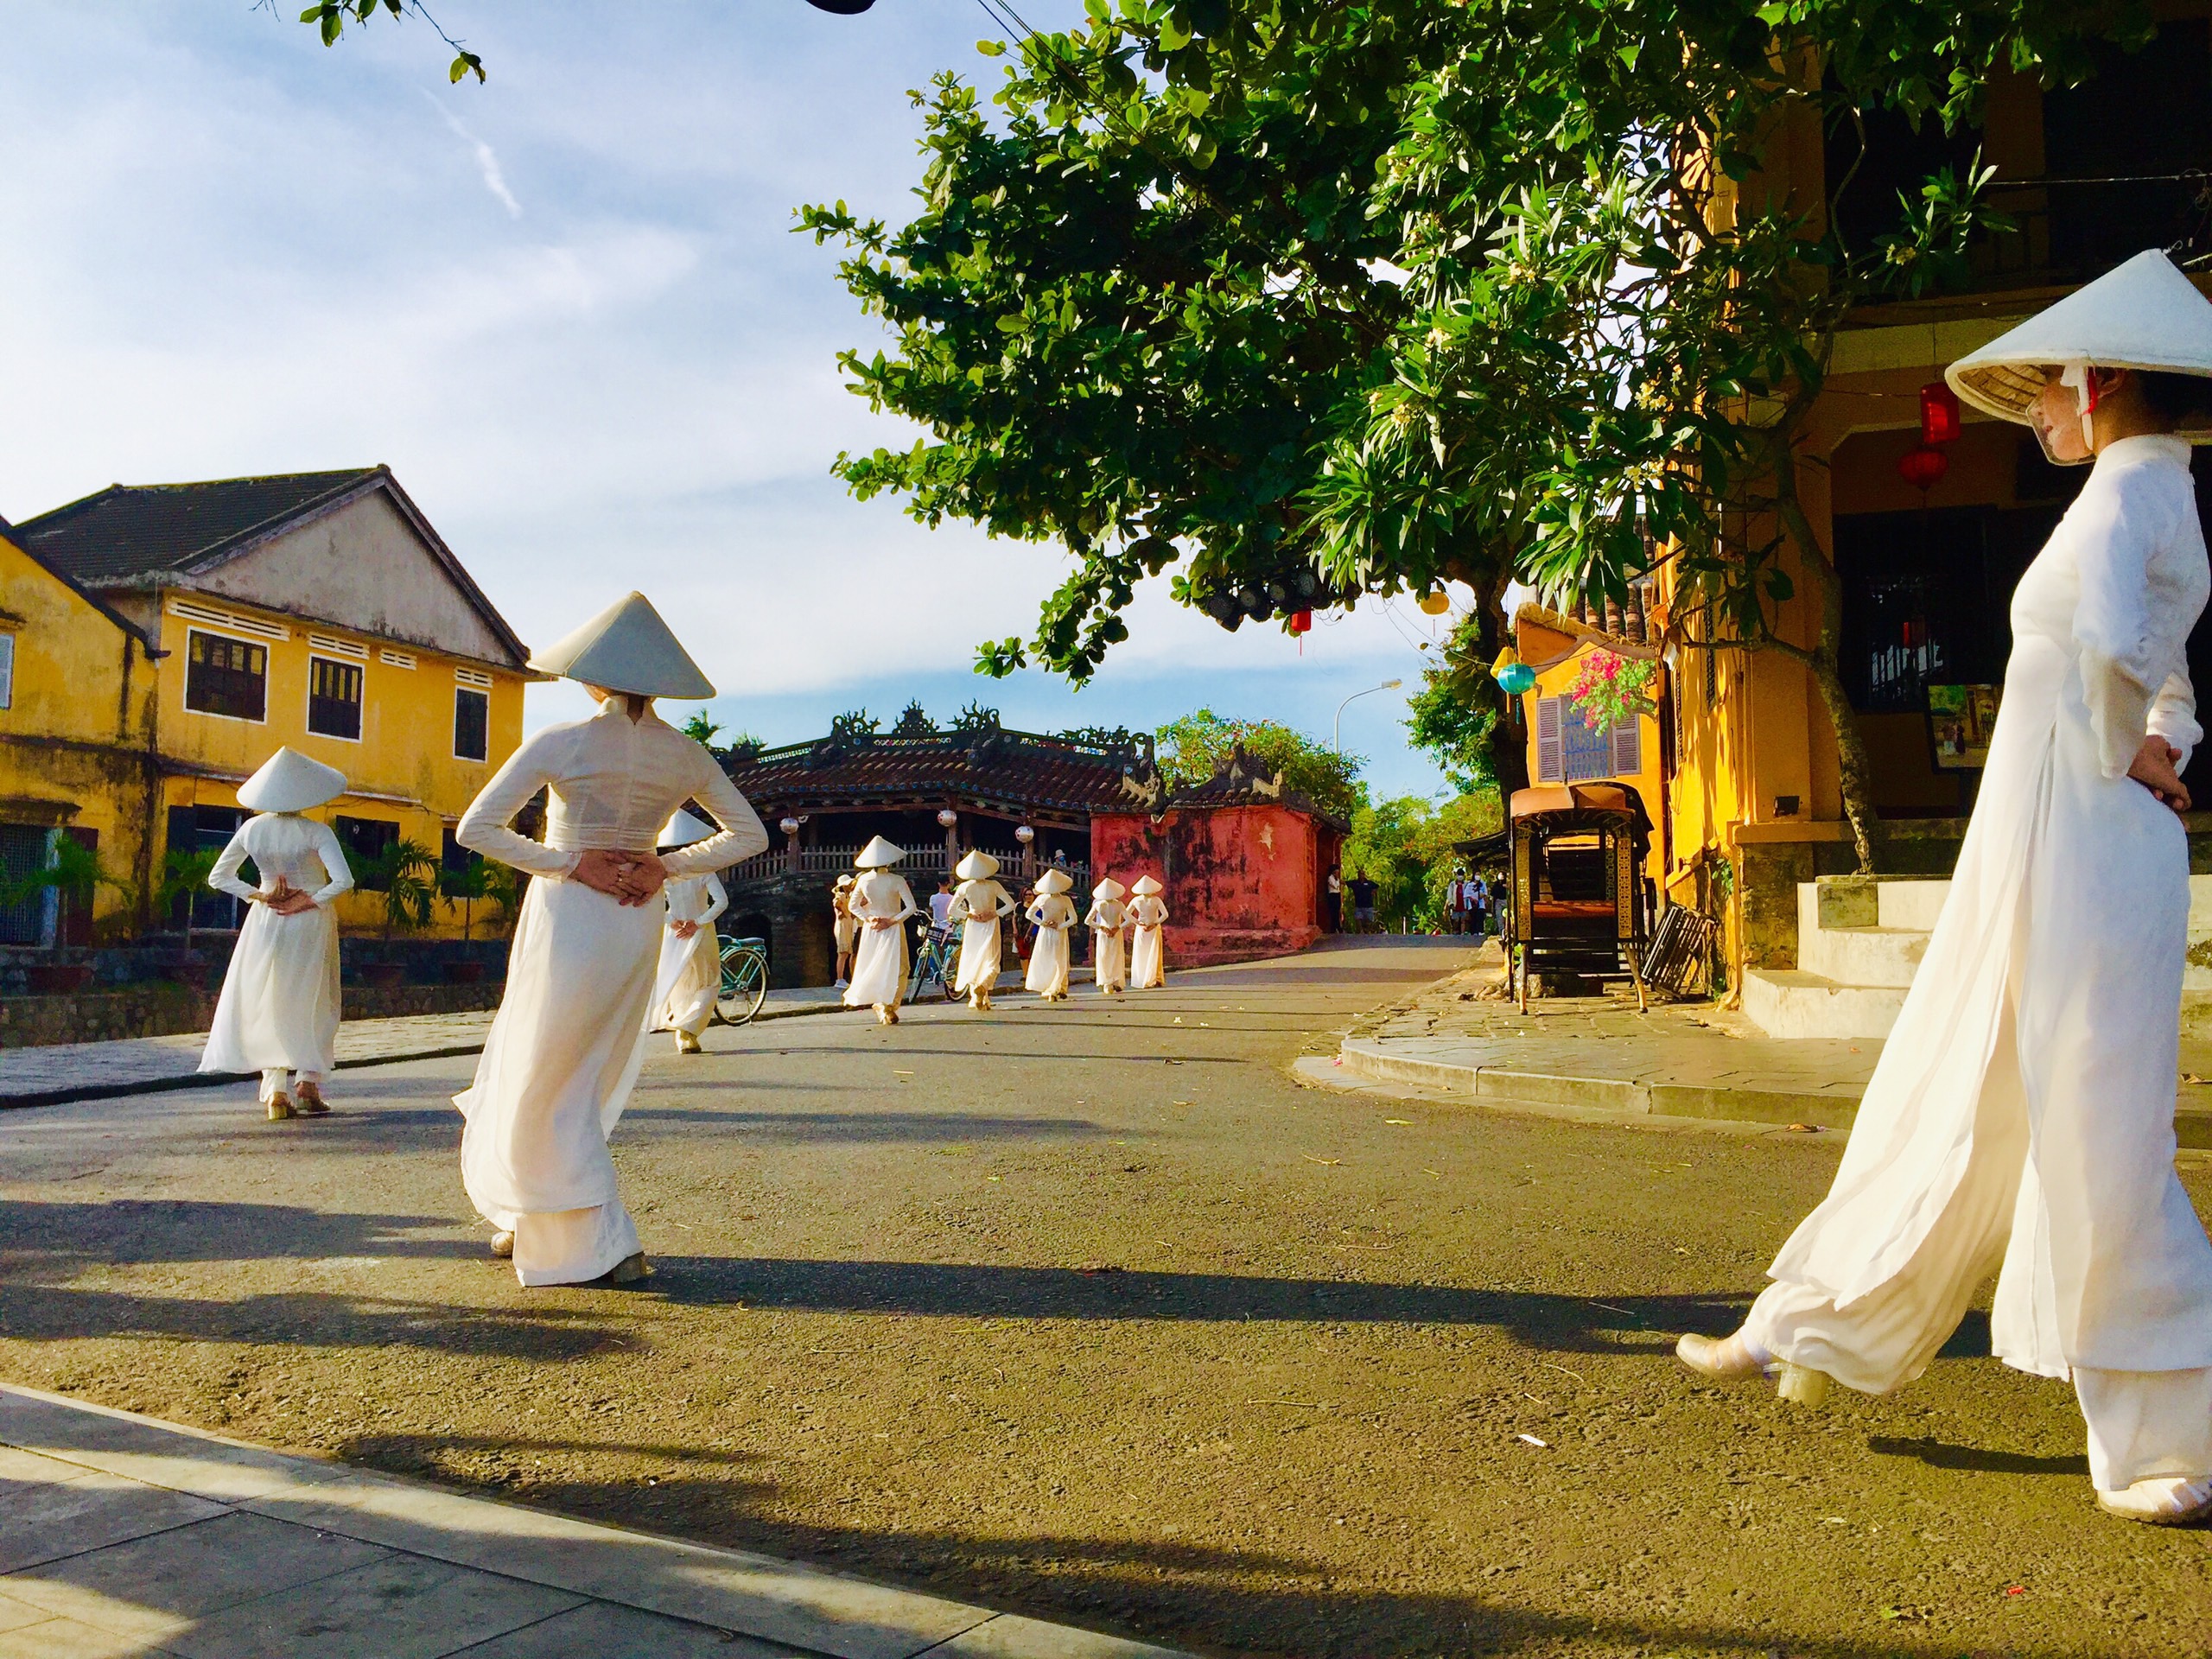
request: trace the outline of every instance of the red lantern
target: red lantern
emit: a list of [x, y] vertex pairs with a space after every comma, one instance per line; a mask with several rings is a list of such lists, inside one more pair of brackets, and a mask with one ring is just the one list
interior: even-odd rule
[[1948, 458], [1940, 449], [1923, 444], [1907, 451], [1900, 458], [1897, 464], [1900, 475], [1905, 481], [1924, 493], [1944, 476], [1948, 470]]
[[1294, 635], [1302, 635], [1311, 630], [1313, 625], [1312, 612], [1308, 610], [1301, 610], [1291, 613], [1288, 621], [1289, 632]]
[[1920, 391], [1921, 434], [1923, 446], [1939, 446], [1956, 440], [1961, 435], [1962, 417], [1960, 401], [1945, 382], [1939, 381], [1925, 384]]

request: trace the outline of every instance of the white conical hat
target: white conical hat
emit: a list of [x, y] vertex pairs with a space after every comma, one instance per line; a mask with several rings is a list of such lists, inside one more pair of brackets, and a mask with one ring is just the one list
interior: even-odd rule
[[1128, 890], [1120, 883], [1109, 876], [1099, 880], [1092, 886], [1092, 894], [1095, 899], [1118, 899], [1124, 896]]
[[677, 847], [689, 845], [705, 839], [716, 833], [715, 829], [683, 810], [678, 809], [658, 832], [656, 842], [657, 846]]
[[[1999, 418], [2025, 424], [2051, 368], [2088, 365], [2212, 376], [2212, 301], [2208, 301], [2162, 251], [2152, 248], [2139, 254], [1948, 366], [1945, 379], [1961, 399]], [[2196, 442], [2212, 441], [2209, 431], [2187, 434]]]
[[1037, 889], [1039, 893], [1056, 894], [1070, 892], [1073, 885], [1071, 879], [1064, 869], [1054, 868], [1046, 870], [1038, 880]]
[[977, 849], [968, 853], [956, 867], [956, 874], [966, 881], [987, 880], [997, 874], [1001, 866], [995, 856]]
[[1149, 896], [1156, 895], [1164, 891], [1163, 885], [1155, 878], [1147, 874], [1140, 877], [1132, 886], [1131, 891], [1138, 895]]
[[616, 692], [695, 700], [714, 697], [715, 689], [644, 595], [633, 592], [552, 645], [531, 655], [529, 667]]
[[904, 856], [903, 850], [879, 834], [855, 858], [855, 867], [861, 869], [885, 868], [895, 866]]
[[843, 889], [855, 886], [855, 877], [849, 874], [840, 874], [833, 885], [836, 889]]
[[287, 747], [282, 747], [236, 791], [238, 804], [253, 811], [297, 812], [324, 804], [345, 792], [346, 780], [340, 772]]

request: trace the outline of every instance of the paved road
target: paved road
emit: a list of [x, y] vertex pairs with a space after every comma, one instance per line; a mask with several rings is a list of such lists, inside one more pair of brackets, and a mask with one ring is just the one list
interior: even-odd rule
[[648, 1293], [522, 1292], [492, 1262], [457, 1188], [453, 1059], [347, 1073], [334, 1120], [266, 1127], [243, 1087], [10, 1113], [0, 1141], [0, 1377], [396, 1471], [426, 1474], [576, 1515], [836, 1566], [970, 1600], [1227, 1654], [2104, 1655], [2202, 1650], [2212, 1638], [2205, 1538], [2108, 1522], [2092, 1512], [2069, 1391], [1977, 1358], [1980, 1322], [1905, 1396], [1796, 1416], [1767, 1395], [1700, 1388], [1667, 1357], [1674, 1332], [1727, 1327], [1777, 1243], [1829, 1179], [1837, 1141], [1749, 1130], [1605, 1127], [1297, 1087], [1288, 1063], [1461, 960], [1447, 945], [1376, 940], [1282, 963], [1194, 976], [1129, 1002], [923, 1010], [892, 1031], [840, 1014], [711, 1035], [708, 1058], [655, 1057], [617, 1139], [618, 1160], [659, 1273]]

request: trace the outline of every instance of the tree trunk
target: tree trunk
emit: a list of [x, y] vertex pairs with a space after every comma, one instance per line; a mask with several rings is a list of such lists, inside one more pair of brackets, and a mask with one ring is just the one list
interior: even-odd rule
[[[1493, 681], [1491, 687], [1497, 713], [1490, 733], [1491, 768], [1500, 794], [1501, 807], [1509, 807], [1512, 795], [1529, 784], [1525, 728], [1518, 718], [1522, 699], [1504, 693]], [[1477, 584], [1477, 637], [1485, 668], [1511, 639], [1511, 619], [1504, 613], [1503, 592], [1514, 578], [1510, 563], [1487, 582]]]

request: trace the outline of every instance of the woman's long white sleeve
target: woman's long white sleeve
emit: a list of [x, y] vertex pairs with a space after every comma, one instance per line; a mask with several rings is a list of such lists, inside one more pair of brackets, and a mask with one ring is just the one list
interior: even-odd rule
[[769, 846], [769, 836], [759, 817], [702, 746], [699, 746], [699, 768], [693, 789], [693, 798], [721, 827], [719, 834], [662, 855], [664, 865], [671, 875], [689, 875], [717, 870], [760, 853]]
[[329, 879], [311, 895], [317, 906], [327, 906], [355, 886], [354, 878], [340, 842], [331, 826], [308, 819], [313, 828], [315, 849]]
[[238, 874], [249, 854], [245, 845], [247, 824], [241, 824], [223, 849], [207, 880], [209, 887], [248, 902], [253, 901], [257, 896], [257, 890], [243, 880]]
[[717, 876], [710, 872], [704, 878], [709, 901], [703, 912], [696, 920], [702, 930], [710, 928], [712, 925], [728, 908], [728, 898], [727, 890]]
[[2204, 734], [2196, 715], [2196, 704], [2190, 677], [2185, 667], [2169, 677], [2152, 702], [2147, 721], [2148, 730], [2164, 738], [2171, 746], [2182, 751], [2175, 770], [2185, 772]]
[[2168, 683], [2172, 664], [2179, 658], [2166, 638], [2158, 610], [2154, 558], [2176, 529], [2180, 512], [2158, 469], [2139, 467], [2120, 471], [2108, 480], [2094, 479], [2075, 504], [2082, 553], [2075, 628], [2083, 696], [2099, 749], [2100, 769], [2110, 779], [2126, 776], [2147, 734], [2153, 699]]
[[535, 876], [557, 880], [570, 875], [582, 855], [581, 851], [562, 851], [512, 830], [512, 820], [541, 789], [547, 787], [560, 773], [560, 751], [569, 735], [567, 728], [553, 728], [526, 740], [472, 802], [454, 830], [455, 839], [461, 846]]

